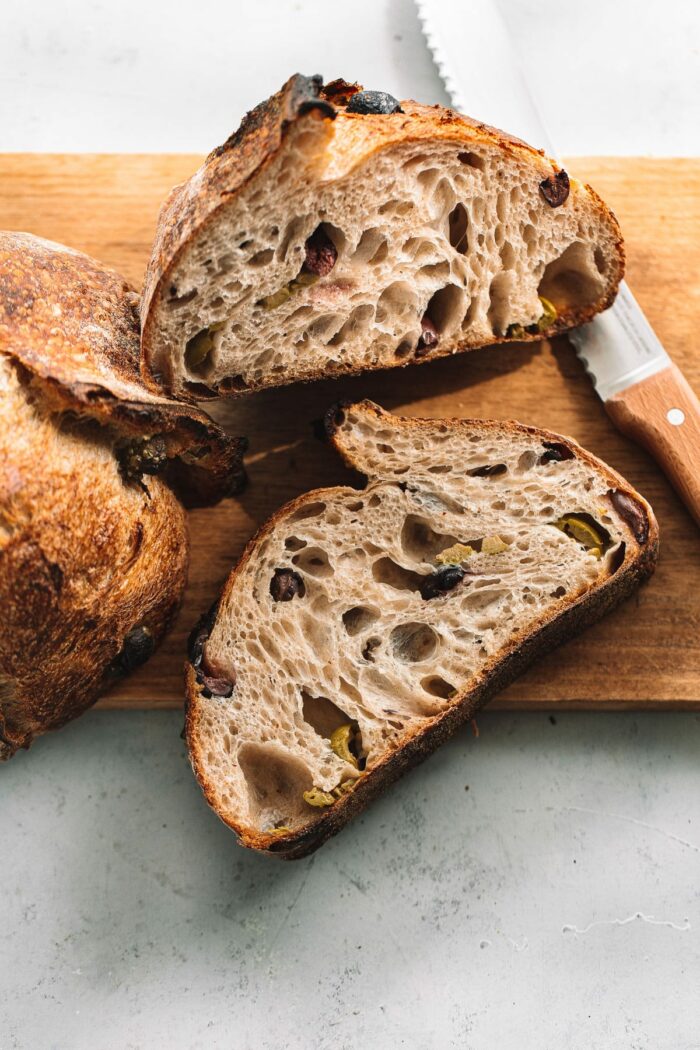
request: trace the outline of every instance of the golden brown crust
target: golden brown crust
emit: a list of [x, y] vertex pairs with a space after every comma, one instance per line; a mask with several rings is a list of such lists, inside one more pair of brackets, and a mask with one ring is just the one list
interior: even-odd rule
[[[323, 88], [320, 77], [307, 78], [295, 75], [274, 95], [246, 116], [238, 131], [208, 157], [204, 165], [189, 181], [174, 188], [161, 210], [141, 303], [142, 335], [142, 367], [147, 383], [159, 390], [159, 378], [151, 372], [157, 307], [166, 295], [172, 271], [192, 237], [258, 172], [276, 156], [291, 125], [303, 119], [335, 118], [342, 132], [335, 136], [333, 168], [347, 173], [376, 153], [393, 145], [424, 141], [448, 141], [467, 147], [482, 144], [498, 147], [506, 155], [523, 157], [540, 169], [543, 180], [559, 170], [555, 161], [516, 137], [439, 105], [425, 106], [410, 100], [401, 101], [402, 114], [356, 114], [345, 111], [345, 103], [362, 86], [335, 80]], [[494, 337], [493, 344], [534, 341], [553, 336], [588, 321], [612, 304], [624, 273], [625, 257], [621, 232], [615, 216], [590, 186], [576, 184], [581, 191], [589, 194], [608, 219], [615, 235], [612, 264], [613, 275], [607, 293], [593, 304], [561, 310], [555, 322], [545, 330], [517, 337]], [[391, 367], [422, 363], [479, 346], [457, 336], [441, 340], [418, 360], [397, 359]], [[386, 362], [357, 366], [339, 361], [303, 378], [305, 383], [326, 376], [355, 374], [387, 367]], [[245, 390], [223, 389], [218, 393], [232, 397], [280, 384], [279, 377], [267, 376]], [[202, 385], [197, 396], [217, 396]]]
[[[659, 529], [651, 507], [620, 475], [573, 440], [556, 433], [512, 421], [444, 419], [454, 427], [480, 427], [536, 436], [542, 440], [563, 444], [605, 477], [611, 488], [632, 498], [646, 517], [648, 525], [645, 543], [637, 543], [631, 529], [622, 562], [612, 575], [581, 596], [567, 598], [562, 612], [542, 617], [538, 622], [512, 639], [505, 654], [487, 664], [468, 689], [457, 695], [443, 713], [403, 739], [384, 758], [358, 781], [355, 788], [322, 813], [311, 826], [284, 835], [259, 832], [228, 820], [219, 812], [216, 785], [211, 783], [201, 755], [196, 729], [202, 700], [191, 658], [185, 665], [186, 697], [186, 735], [192, 767], [209, 804], [235, 832], [242, 845], [285, 859], [305, 857], [338, 831], [388, 785], [425, 758], [480, 709], [492, 697], [519, 675], [538, 656], [583, 630], [632, 593], [636, 587], [653, 573], [658, 553]], [[333, 405], [324, 418], [329, 440], [347, 465], [364, 472], [336, 438], [346, 410], [352, 407], [391, 421], [391, 426], [411, 430], [434, 427], [436, 420], [395, 417], [370, 401]], [[330, 499], [345, 489], [321, 489], [306, 493], [280, 508], [250, 541], [225, 585], [222, 600], [230, 593], [240, 572], [278, 522], [304, 503]], [[214, 625], [216, 606], [209, 613], [208, 630]]]
[[230, 438], [201, 410], [161, 397], [146, 389], [140, 375], [138, 297], [122, 277], [83, 254], [23, 233], [0, 232], [0, 351], [11, 354], [30, 373], [47, 401], [57, 412], [71, 411], [112, 427], [125, 439], [163, 435], [167, 446], [169, 479], [186, 505], [205, 505], [237, 492], [244, 479], [241, 459], [246, 443], [240, 438]]
[[163, 477], [176, 480], [189, 502], [214, 502], [240, 483], [241, 472], [239, 440], [229, 438], [202, 412], [172, 403], [147, 391], [140, 380], [136, 297], [122, 278], [83, 255], [24, 234], [0, 232], [0, 607], [3, 621], [0, 636], [0, 758], [29, 746], [35, 735], [61, 725], [86, 709], [115, 678], [141, 664], [158, 644], [179, 606], [187, 575], [188, 541], [183, 508], [164, 479], [125, 473], [121, 450], [159, 434], [171, 459]]

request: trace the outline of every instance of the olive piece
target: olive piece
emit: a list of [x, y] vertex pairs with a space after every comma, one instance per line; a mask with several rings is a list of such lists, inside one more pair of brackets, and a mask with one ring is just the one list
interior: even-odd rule
[[232, 695], [234, 688], [234, 683], [226, 679], [205, 674], [201, 671], [198, 671], [196, 677], [197, 681], [202, 687], [202, 693], [204, 697], [208, 699], [214, 696], [227, 698]]
[[277, 568], [274, 573], [270, 583], [270, 593], [274, 601], [289, 601], [298, 596], [303, 598], [305, 594], [305, 586], [303, 580], [299, 574], [288, 568]]
[[549, 176], [540, 182], [539, 186], [542, 196], [549, 206], [554, 208], [563, 205], [568, 198], [570, 189], [570, 181], [567, 173], [563, 168], [561, 170]]
[[198, 370], [206, 361], [214, 346], [214, 334], [223, 328], [225, 322], [221, 321], [213, 324], [197, 333], [187, 341], [185, 351], [185, 362], [189, 370]]
[[543, 444], [545, 451], [540, 458], [540, 464], [545, 464], [549, 462], [557, 462], [574, 459], [574, 453], [569, 447], [561, 443], [544, 441]]
[[152, 654], [156, 646], [150, 629], [145, 626], [137, 626], [128, 632], [123, 642], [122, 649], [112, 662], [111, 669], [114, 673], [127, 674], [144, 664]]
[[345, 794], [353, 790], [357, 783], [357, 779], [351, 779], [340, 783], [332, 789], [331, 793], [334, 799], [339, 799]]
[[462, 580], [465, 574], [461, 567], [454, 565], [450, 565], [424, 578], [420, 587], [421, 597], [426, 600], [441, 596], [454, 589]]
[[649, 520], [643, 508], [634, 498], [619, 490], [610, 490], [608, 494], [611, 502], [616, 511], [629, 527], [638, 543], [643, 544], [647, 542], [649, 534]]
[[156, 475], [161, 472], [167, 461], [167, 455], [166, 442], [162, 436], [158, 435], [147, 439], [137, 439], [117, 450], [117, 455], [124, 477], [130, 480], [139, 480], [143, 474]]
[[302, 288], [312, 285], [319, 280], [319, 274], [308, 272], [302, 267], [300, 273], [286, 285], [257, 301], [256, 305], [261, 307], [266, 310], [275, 309], [291, 298], [293, 294], [297, 292]]
[[201, 666], [204, 656], [204, 648], [216, 619], [219, 602], [215, 601], [206, 613], [202, 614], [189, 635], [187, 643], [187, 653], [192, 666], [196, 669]]
[[385, 92], [369, 90], [355, 93], [350, 99], [347, 106], [347, 112], [362, 114], [390, 114], [403, 112], [397, 99]]
[[319, 277], [324, 277], [331, 272], [337, 261], [338, 253], [336, 246], [320, 225], [307, 240], [305, 244], [305, 258], [302, 268], [302, 273], [307, 273]]
[[523, 339], [526, 334], [526, 330], [520, 323], [514, 323], [509, 325], [506, 331], [506, 338]]
[[434, 323], [426, 314], [421, 320], [421, 334], [416, 348], [415, 355], [418, 358], [425, 356], [429, 349], [437, 345], [439, 341], [439, 333]]
[[291, 297], [292, 292], [291, 283], [258, 301], [256, 304], [261, 306], [265, 309], [273, 309], [279, 306], [284, 302]]
[[457, 543], [455, 544], [439, 553], [435, 559], [438, 564], [443, 565], [457, 565], [464, 561], [475, 553], [473, 546]]
[[481, 547], [481, 553], [491, 555], [502, 553], [508, 549], [509, 544], [504, 541], [497, 535], [483, 537]]
[[550, 327], [556, 321], [558, 314], [557, 309], [551, 301], [542, 296], [538, 296], [543, 308], [543, 312], [537, 323], [537, 327], [540, 331], [544, 331]]
[[326, 807], [332, 805], [335, 799], [331, 793], [323, 791], [313, 786], [310, 790], [303, 792], [303, 798], [306, 803], [314, 807]]
[[597, 558], [601, 557], [603, 549], [610, 535], [588, 515], [568, 514], [552, 523], [557, 528], [578, 542]]
[[348, 723], [340, 726], [331, 734], [330, 741], [330, 746], [332, 750], [338, 757], [354, 766], [355, 768], [359, 768], [358, 759], [351, 749], [354, 735], [352, 724]]

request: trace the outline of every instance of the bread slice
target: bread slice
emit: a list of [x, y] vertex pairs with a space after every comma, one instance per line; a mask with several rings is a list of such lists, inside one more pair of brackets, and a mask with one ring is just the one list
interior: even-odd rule
[[156, 385], [182, 398], [228, 395], [320, 377], [407, 364], [499, 342], [538, 339], [586, 321], [611, 304], [624, 269], [619, 224], [594, 191], [565, 174], [554, 161], [519, 140], [446, 109], [392, 100], [339, 81], [322, 88], [321, 79], [297, 76], [248, 115], [237, 132], [184, 184], [175, 188], [162, 209], [142, 300], [144, 371]]
[[589, 624], [630, 593], [654, 569], [659, 533], [651, 508], [620, 476], [570, 439], [510, 421], [398, 419], [367, 401], [332, 409], [325, 422], [332, 441], [347, 463], [369, 477], [364, 491], [341, 487], [309, 492], [282, 508], [258, 533], [231, 574], [218, 604], [193, 633], [188, 664], [186, 733], [193, 768], [211, 806], [246, 846], [289, 858], [306, 855], [337, 831], [387, 784], [426, 755], [539, 654]]
[[182, 501], [190, 505], [211, 503], [238, 490], [243, 482], [242, 440], [228, 437], [203, 411], [153, 395], [140, 381], [137, 297], [122, 278], [81, 253], [25, 234], [0, 232], [0, 610], [0, 759], [28, 746], [36, 735], [61, 725], [82, 712], [119, 677], [143, 663], [153, 651], [178, 609], [187, 574], [188, 540]]

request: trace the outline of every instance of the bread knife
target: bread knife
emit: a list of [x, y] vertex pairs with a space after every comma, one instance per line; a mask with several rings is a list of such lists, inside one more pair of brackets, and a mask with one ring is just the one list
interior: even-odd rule
[[[614, 305], [587, 324], [567, 333], [611, 419], [621, 432], [646, 448], [653, 455], [700, 526], [700, 402], [678, 367], [674, 365], [625, 282], [621, 284]], [[454, 108], [516, 135], [557, 157], [528, 84], [505, 22], [495, 0], [416, 0], [420, 23], [429, 48]]]

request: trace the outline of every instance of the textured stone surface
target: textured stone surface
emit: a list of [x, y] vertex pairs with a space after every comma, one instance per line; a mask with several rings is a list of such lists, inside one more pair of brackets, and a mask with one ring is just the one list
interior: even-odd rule
[[348, 1047], [488, 1050], [492, 1047], [661, 1050], [696, 1047], [700, 1022], [697, 977], [700, 967], [700, 716], [688, 714], [560, 714], [483, 714], [477, 740], [466, 730], [311, 859], [285, 865], [244, 851], [207, 808], [185, 761], [178, 713], [95, 712], [37, 744], [3, 768], [3, 894], [0, 957], [1, 1047], [64, 1050], [243, 1048], [254, 1050], [337, 1050]]

